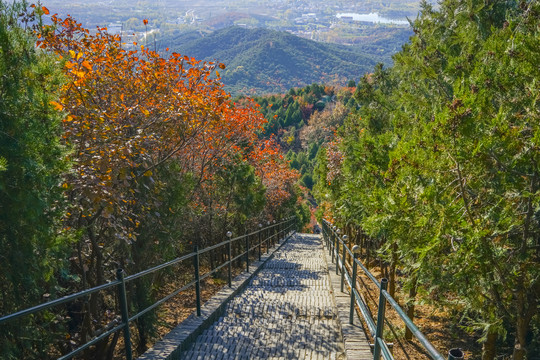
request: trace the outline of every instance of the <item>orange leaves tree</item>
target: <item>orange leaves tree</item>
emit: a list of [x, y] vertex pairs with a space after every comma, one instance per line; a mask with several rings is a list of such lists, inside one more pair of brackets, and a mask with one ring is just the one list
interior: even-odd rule
[[255, 150], [251, 153], [251, 160], [256, 170], [257, 175], [261, 178], [263, 183], [266, 188], [267, 211], [274, 216], [282, 217], [291, 208], [292, 204], [296, 204], [297, 199], [292, 195], [298, 193], [294, 188], [299, 178], [299, 173], [296, 169], [291, 169], [288, 163], [283, 156], [280, 148], [275, 139], [271, 139], [260, 142]]
[[[217, 241], [234, 221], [245, 224], [250, 216], [277, 217], [276, 208], [288, 198], [292, 198], [292, 182], [297, 176], [287, 168], [275, 144], [260, 144], [258, 135], [265, 120], [249, 100], [240, 106], [232, 102], [219, 81], [218, 67], [223, 68], [222, 64], [206, 63], [174, 53], [167, 58], [135, 44], [125, 47], [118, 36], [110, 35], [104, 28], [92, 33], [71, 18], [62, 19], [52, 15], [53, 26], [45, 26], [38, 34], [38, 47], [55, 54], [68, 80], [62, 89], [62, 97], [50, 103], [66, 114], [63, 124], [63, 140], [70, 150], [72, 169], [66, 176], [62, 186], [68, 197], [70, 206], [64, 221], [66, 231], [76, 235], [76, 242], [70, 261], [71, 271], [80, 276], [80, 281], [69, 284], [70, 288], [85, 288], [105, 283], [116, 268], [121, 267], [132, 273], [176, 256], [186, 249], [188, 238], [205, 245]], [[85, 317], [73, 338], [83, 340], [91, 338], [109, 319], [103, 315], [108, 299], [96, 295], [83, 305]], [[134, 286], [133, 306], [135, 310], [145, 307], [152, 299], [151, 283], [140, 280]], [[139, 352], [145, 349], [154, 319], [150, 315], [137, 321]], [[94, 355], [104, 359], [116, 342], [112, 339], [96, 347]], [[266, 203], [271, 205], [269, 211], [264, 208]]]

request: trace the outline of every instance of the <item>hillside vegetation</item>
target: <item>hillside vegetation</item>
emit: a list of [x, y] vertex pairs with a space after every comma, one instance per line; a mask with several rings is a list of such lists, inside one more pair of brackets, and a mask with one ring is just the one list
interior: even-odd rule
[[287, 92], [289, 88], [306, 86], [314, 82], [345, 85], [351, 76], [359, 77], [370, 71], [380, 59], [364, 55], [360, 50], [352, 47], [317, 42], [295, 36], [289, 33], [263, 29], [247, 29], [239, 27], [228, 27], [203, 36], [199, 33], [180, 34], [160, 39], [161, 48], [168, 47], [172, 51], [210, 61], [217, 61], [226, 64], [226, 69], [220, 73], [226, 89], [234, 93], [243, 94]]
[[540, 6], [537, 2], [446, 0], [436, 9], [424, 3], [422, 14], [414, 24], [415, 35], [394, 58], [394, 66], [390, 68], [379, 67], [360, 81], [355, 96], [360, 107], [358, 114], [347, 119], [333, 142], [319, 152], [315, 191], [327, 217], [332, 218], [372, 255], [382, 256], [384, 272], [390, 279], [390, 292], [395, 290], [397, 274], [401, 273], [408, 310], [413, 314], [415, 303], [428, 301], [453, 313], [455, 324], [478, 337], [483, 346], [482, 360], [503, 359], [537, 359], [540, 352], [540, 319], [538, 310], [540, 295], [540, 115], [539, 101]]
[[299, 183], [309, 191], [313, 188], [313, 173], [316, 156], [321, 146], [332, 139], [335, 131], [342, 125], [346, 117], [358, 107], [353, 95], [355, 87], [355, 81], [349, 81], [348, 87], [339, 88], [315, 83], [302, 88], [292, 88], [285, 94], [276, 94], [254, 97], [253, 100], [260, 105], [259, 110], [265, 117], [267, 121], [263, 126], [262, 136], [275, 138], [287, 153], [286, 157], [291, 168], [299, 171], [301, 177]]

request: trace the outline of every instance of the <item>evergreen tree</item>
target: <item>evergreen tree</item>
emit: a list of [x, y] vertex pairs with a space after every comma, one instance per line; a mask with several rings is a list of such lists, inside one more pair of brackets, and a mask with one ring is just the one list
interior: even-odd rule
[[[394, 66], [388, 70], [379, 65], [373, 73], [362, 78], [355, 93], [360, 116], [350, 116], [340, 131], [341, 145], [326, 150], [326, 170], [317, 169], [317, 193], [320, 201], [332, 201], [335, 216], [346, 224], [355, 224], [383, 245], [377, 250], [390, 262], [399, 261], [399, 266], [407, 275], [405, 287], [422, 289], [426, 299], [463, 312], [463, 325], [472, 330], [482, 330], [483, 360], [492, 360], [499, 354], [512, 351], [514, 360], [520, 360], [532, 355], [538, 347], [538, 307], [540, 296], [540, 276], [538, 242], [540, 235], [540, 181], [538, 83], [540, 72], [537, 62], [540, 51], [538, 20], [540, 5], [536, 2], [492, 1], [449, 1], [442, 1], [438, 10], [423, 2], [421, 15], [413, 24], [415, 35], [394, 58]], [[511, 338], [513, 351], [495, 348]]]
[[[37, 50], [34, 37], [27, 23], [34, 18], [26, 12], [26, 3], [15, 3], [11, 6], [0, 1], [0, 157], [3, 167], [0, 176], [0, 313], [7, 314], [40, 303], [45, 293], [54, 293], [53, 274], [66, 254], [62, 252], [64, 243], [59, 234], [59, 221], [62, 214], [62, 174], [66, 171], [65, 150], [60, 143], [62, 116], [51, 103], [56, 100], [63, 80], [56, 59]], [[25, 358], [24, 354], [43, 355], [45, 350], [41, 342], [19, 341], [13, 339], [46, 338], [47, 329], [38, 334], [42, 326], [25, 323], [15, 324], [8, 323], [0, 331], [0, 357], [4, 359]], [[24, 338], [19, 334], [26, 331]]]

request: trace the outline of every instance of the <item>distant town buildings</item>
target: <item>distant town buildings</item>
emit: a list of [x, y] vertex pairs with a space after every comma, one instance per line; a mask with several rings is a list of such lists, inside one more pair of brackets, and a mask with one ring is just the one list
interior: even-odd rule
[[120, 35], [122, 34], [122, 30], [123, 28], [122, 23], [118, 22], [116, 23], [110, 23], [107, 27], [107, 32], [112, 35]]

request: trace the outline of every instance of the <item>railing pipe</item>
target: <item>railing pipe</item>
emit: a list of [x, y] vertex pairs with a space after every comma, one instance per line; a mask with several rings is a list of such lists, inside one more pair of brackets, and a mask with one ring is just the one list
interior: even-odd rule
[[195, 280], [174, 291], [168, 295], [159, 300], [152, 305], [151, 305], [137, 314], [131, 317], [130, 317], [129, 321], [131, 322], [146, 314], [148, 312], [154, 309], [165, 302], [171, 299], [183, 291], [187, 290], [189, 288], [194, 285], [195, 285]]
[[119, 331], [123, 328], [123, 324], [121, 324], [105, 332], [78, 348], [74, 350], [69, 353], [58, 358], [57, 360], [67, 360], [71, 359], [76, 355], [96, 344], [113, 334]]
[[0, 324], [9, 321], [28, 315], [39, 312], [46, 309], [69, 302], [79, 298], [85, 296], [98, 292], [98, 291], [107, 289], [112, 287], [118, 285], [118, 280], [105, 284], [86, 290], [80, 292], [75, 294], [70, 295], [42, 304], [26, 309], [19, 311], [15, 313], [0, 317]]
[[195, 253], [194, 262], [195, 279], [196, 283], [195, 282], [196, 289], [196, 308], [197, 316], [201, 316], [201, 304], [200, 283], [199, 262], [199, 258], [198, 247], [199, 246], [195, 245], [194, 250]]
[[[183, 256], [177, 258], [165, 263], [158, 265], [154, 267], [129, 276], [125, 277], [125, 281], [128, 282], [146, 275], [173, 265], [179, 263], [192, 257], [196, 254], [190, 253]], [[95, 289], [97, 288], [92, 288]]]
[[125, 284], [124, 273], [123, 269], [117, 269], [117, 279], [120, 283], [118, 285], [118, 294], [120, 305], [121, 316], [123, 328], [125, 348], [125, 354], [127, 360], [132, 360], [132, 353], [130, 333], [129, 324], [129, 317], [127, 300]]

